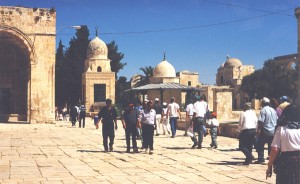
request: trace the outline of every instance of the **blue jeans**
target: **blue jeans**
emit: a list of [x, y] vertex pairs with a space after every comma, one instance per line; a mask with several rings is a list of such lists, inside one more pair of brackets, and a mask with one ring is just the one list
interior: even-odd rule
[[176, 134], [177, 119], [179, 118], [176, 117], [170, 117], [170, 122], [172, 135], [173, 136], [177, 135]]
[[204, 127], [205, 119], [202, 117], [196, 117], [194, 123], [194, 132], [197, 132], [198, 134], [198, 146], [202, 146], [203, 139], [204, 133], [204, 129], [205, 125]]
[[258, 160], [259, 162], [263, 162], [265, 161], [264, 156], [264, 146], [267, 142], [268, 146], [268, 155], [270, 155], [271, 149], [271, 144], [274, 136], [270, 136], [266, 135], [263, 131], [261, 131], [258, 137], [257, 141], [256, 148], [258, 155]]
[[216, 126], [212, 127], [210, 129], [211, 138], [212, 142], [211, 141], [211, 146], [217, 146], [217, 135], [218, 127]]

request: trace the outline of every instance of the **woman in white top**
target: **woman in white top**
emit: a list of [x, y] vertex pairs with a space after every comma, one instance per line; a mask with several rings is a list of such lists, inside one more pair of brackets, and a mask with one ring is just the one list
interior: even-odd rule
[[[274, 172], [276, 173], [276, 184], [300, 184], [300, 127], [299, 108], [293, 105], [290, 105], [285, 108], [277, 122], [277, 127], [272, 144], [272, 148], [268, 165], [268, 168], [266, 172], [266, 177], [271, 177], [272, 173], [272, 167], [276, 158], [277, 158]], [[279, 152], [281, 152], [280, 156], [278, 158]]]

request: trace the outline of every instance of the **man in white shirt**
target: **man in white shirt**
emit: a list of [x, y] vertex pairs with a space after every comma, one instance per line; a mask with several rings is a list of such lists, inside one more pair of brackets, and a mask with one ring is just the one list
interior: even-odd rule
[[189, 103], [190, 102], [186, 107], [186, 123], [185, 132], [184, 136], [187, 136], [187, 131], [191, 125], [190, 122], [193, 117], [193, 107], [194, 109], [193, 100], [191, 99], [190, 99]]
[[194, 132], [198, 132], [198, 142], [196, 137], [193, 137], [192, 140], [194, 143], [192, 147], [193, 148], [195, 148], [198, 144], [198, 147], [196, 148], [200, 149], [202, 148], [203, 136], [204, 136], [203, 125], [205, 125], [205, 117], [208, 107], [208, 106], [207, 102], [205, 102], [202, 96], [197, 96], [197, 102], [194, 103], [193, 118], [192, 120], [191, 120], [193, 124]]
[[244, 112], [241, 113], [240, 116], [238, 129], [240, 133], [239, 136], [239, 149], [243, 152], [246, 157], [245, 162], [244, 161], [243, 165], [248, 165], [251, 163], [252, 163], [253, 158], [252, 151], [253, 144], [256, 133], [256, 131], [258, 119], [255, 113], [251, 108], [251, 104], [250, 102], [246, 102], [244, 106]]
[[167, 118], [170, 117], [169, 119], [170, 119], [171, 130], [172, 134], [171, 138], [175, 138], [176, 133], [177, 119], [181, 117], [180, 113], [180, 109], [179, 105], [175, 102], [175, 97], [172, 97], [169, 104], [167, 108], [168, 109], [167, 112]]

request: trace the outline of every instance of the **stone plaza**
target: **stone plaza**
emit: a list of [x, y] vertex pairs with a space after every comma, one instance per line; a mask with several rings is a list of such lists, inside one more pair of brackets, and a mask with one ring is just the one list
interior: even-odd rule
[[[116, 132], [114, 151], [107, 153], [103, 152], [101, 127], [96, 130], [91, 119], [87, 117], [86, 128], [80, 129], [77, 127], [72, 127], [70, 122], [63, 121], [59, 121], [54, 124], [24, 124], [0, 123], [0, 184], [13, 183], [24, 183], [28, 184], [35, 183], [48, 184], [89, 183], [120, 183], [124, 184], [129, 183], [178, 183], [182, 184], [187, 183], [228, 183], [232, 184], [249, 183], [275, 183], [276, 176], [274, 175], [266, 180], [265, 175], [266, 165], [252, 164], [248, 166], [243, 166], [244, 156], [240, 151], [237, 151], [238, 143], [237, 139], [219, 136], [218, 141], [219, 146], [218, 149], [210, 149], [210, 136], [204, 137], [203, 149], [191, 149], [192, 143], [189, 137], [183, 136], [183, 131], [177, 131], [177, 136], [174, 140], [167, 135], [154, 136], [154, 154], [152, 155], [142, 151], [136, 154], [126, 152], [125, 134], [120, 121], [118, 124], [119, 128]], [[138, 146], [141, 147], [141, 143], [138, 139]], [[252, 155], [257, 156], [256, 151]]]

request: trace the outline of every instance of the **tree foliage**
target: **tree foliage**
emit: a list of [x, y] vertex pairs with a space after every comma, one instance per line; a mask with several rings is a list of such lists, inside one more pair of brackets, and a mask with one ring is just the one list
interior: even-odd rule
[[134, 87], [142, 86], [148, 84], [149, 84], [150, 77], [154, 76], [153, 75], [154, 67], [150, 66], [144, 66], [146, 67], [141, 67], [140, 69], [143, 73], [143, 75], [140, 75], [139, 81], [135, 81], [135, 83], [134, 81], [135, 85]]
[[[114, 42], [116, 41], [113, 41], [107, 44], [108, 50], [108, 57], [111, 61], [111, 64], [110, 62], [112, 72], [115, 72], [116, 74], [127, 65], [127, 62], [123, 63], [120, 61], [124, 58], [124, 54], [120, 52], [118, 52], [118, 45]], [[117, 79], [117, 74], [116, 77]]]
[[296, 81], [297, 77], [296, 70], [291, 67], [290, 63], [271, 60], [267, 60], [264, 64], [263, 68], [255, 71], [254, 73], [248, 76], [244, 77], [242, 82], [241, 89], [249, 95], [250, 99], [257, 98], [267, 97], [272, 98], [277, 98], [284, 95], [290, 96], [292, 98], [296, 98]]
[[56, 105], [61, 107], [63, 106], [65, 102], [64, 103], [63, 88], [63, 76], [64, 74], [62, 68], [65, 55], [64, 46], [62, 43], [61, 39], [59, 42], [59, 45], [56, 52], [56, 56], [55, 73], [55, 103]]

